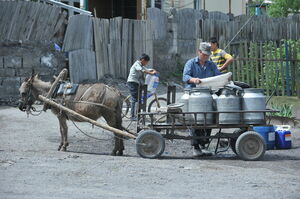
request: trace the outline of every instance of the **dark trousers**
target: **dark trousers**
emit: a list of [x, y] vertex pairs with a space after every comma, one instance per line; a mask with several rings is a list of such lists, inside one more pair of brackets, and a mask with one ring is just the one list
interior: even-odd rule
[[135, 107], [137, 101], [138, 103], [138, 92], [139, 84], [135, 82], [127, 82], [127, 85], [130, 91], [131, 95], [131, 117], [135, 117]]
[[[207, 138], [203, 138], [201, 139], [192, 139], [191, 141], [191, 145], [195, 147], [193, 148], [199, 149], [199, 145], [201, 145], [203, 149], [205, 146], [205, 145], [209, 143], [209, 139]], [[191, 134], [191, 136], [210, 136], [211, 134], [211, 129], [196, 129], [198, 130], [192, 129]]]

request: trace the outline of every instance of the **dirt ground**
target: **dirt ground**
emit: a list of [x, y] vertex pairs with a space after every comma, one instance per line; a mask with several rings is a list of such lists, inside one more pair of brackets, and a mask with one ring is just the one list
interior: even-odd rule
[[[134, 140], [125, 140], [126, 151], [124, 157], [114, 157], [109, 155], [113, 147], [111, 134], [86, 123], [78, 124], [81, 129], [102, 140], [94, 140], [83, 135], [69, 121], [69, 139], [70, 145], [67, 152], [60, 152], [56, 150], [59, 144], [60, 138], [57, 118], [49, 111], [36, 117], [32, 116], [26, 117], [26, 114], [15, 108], [1, 106], [0, 114], [0, 198], [6, 199], [65, 198], [179, 198], [294, 198], [300, 198], [300, 129], [292, 129], [294, 146], [292, 150], [279, 150], [267, 151], [263, 161], [249, 162], [243, 161], [237, 158], [232, 151], [210, 157], [196, 159], [192, 157], [191, 147], [188, 141], [166, 141], [166, 149], [161, 159], [144, 159], [138, 156], [135, 150]], [[124, 120], [124, 125], [129, 124]]]

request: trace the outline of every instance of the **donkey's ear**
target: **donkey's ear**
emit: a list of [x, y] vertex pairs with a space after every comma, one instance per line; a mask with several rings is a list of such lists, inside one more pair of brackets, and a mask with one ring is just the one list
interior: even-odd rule
[[38, 79], [39, 79], [39, 73], [37, 73], [37, 75], [36, 73], [34, 77]]

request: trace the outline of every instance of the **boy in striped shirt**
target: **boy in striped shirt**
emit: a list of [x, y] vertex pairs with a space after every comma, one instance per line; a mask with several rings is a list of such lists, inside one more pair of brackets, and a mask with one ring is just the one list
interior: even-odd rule
[[215, 38], [217, 37], [212, 37], [211, 39], [210, 37], [211, 50], [211, 52], [212, 50], [210, 59], [217, 65], [219, 71], [223, 73], [228, 72], [227, 69], [230, 64], [234, 61], [233, 57], [229, 54], [227, 53], [223, 50], [219, 48], [217, 39]]

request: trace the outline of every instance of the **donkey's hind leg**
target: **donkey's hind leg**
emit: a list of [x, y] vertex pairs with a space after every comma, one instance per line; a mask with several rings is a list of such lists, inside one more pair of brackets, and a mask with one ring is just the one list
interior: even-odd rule
[[[124, 146], [122, 137], [119, 135], [114, 133], [114, 147], [112, 153], [110, 154], [114, 156], [117, 155], [123, 155]], [[113, 127], [121, 130], [122, 128], [122, 124], [121, 126], [122, 121], [121, 114], [113, 114], [112, 116], [111, 114], [109, 118], [104, 117], [109, 125]]]
[[66, 151], [67, 150], [67, 146], [69, 145], [67, 140], [68, 128], [66, 120], [66, 117], [62, 115], [60, 116], [58, 116], [60, 126], [60, 130], [62, 138], [61, 137], [61, 142], [58, 149], [62, 151]]

